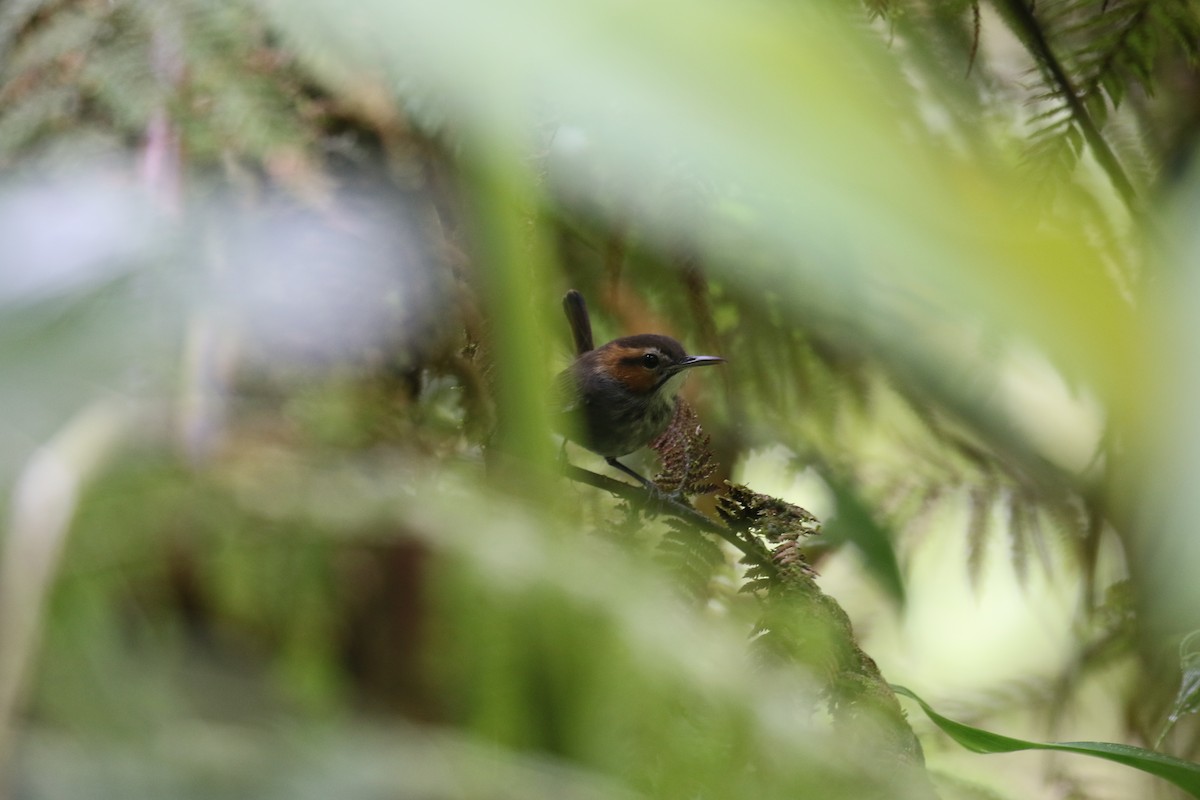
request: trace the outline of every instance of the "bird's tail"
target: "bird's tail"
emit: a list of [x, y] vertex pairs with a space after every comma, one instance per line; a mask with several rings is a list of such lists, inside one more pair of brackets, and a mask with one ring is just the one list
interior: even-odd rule
[[571, 328], [577, 356], [594, 349], [592, 329], [585, 299], [578, 290], [570, 289], [563, 298], [563, 308]]

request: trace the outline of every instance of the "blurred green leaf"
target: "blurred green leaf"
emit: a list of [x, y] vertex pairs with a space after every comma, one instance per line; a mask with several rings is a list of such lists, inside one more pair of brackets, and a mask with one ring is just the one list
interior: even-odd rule
[[863, 502], [858, 493], [844, 483], [824, 476], [836, 499], [837, 514], [823, 524], [824, 535], [832, 542], [852, 544], [861, 554], [870, 573], [902, 608], [905, 601], [905, 589], [899, 565], [892, 543], [892, 532], [876, 520], [870, 508]]
[[641, 796], [605, 776], [547, 757], [504, 750], [449, 730], [432, 731], [416, 725], [393, 724], [385, 727], [362, 719], [325, 726], [297, 726], [282, 737], [267, 728], [195, 721], [162, 731], [150, 751], [108, 738], [64, 736], [38, 728], [22, 743], [18, 774], [22, 797], [37, 800], [82, 797], [109, 800], [170, 797], [179, 800], [237, 800], [251, 796], [260, 800], [312, 800], [334, 796], [350, 798], [435, 798], [449, 800], [630, 800]]
[[[1132, 309], [1105, 270], [1104, 258], [1069, 203], [1049, 227], [1036, 209], [1020, 204], [1024, 186], [1015, 166], [983, 165], [910, 135], [891, 101], [904, 78], [879, 41], [823, 8], [765, 3], [747, 7], [673, 0], [647, 6], [623, 0], [593, 0], [565, 7], [551, 0], [525, 0], [500, 6], [480, 0], [360, 3], [350, 17], [330, 0], [267, 4], [274, 19], [317, 70], [331, 62], [386, 74], [402, 97], [418, 91], [438, 95], [455, 121], [480, 136], [519, 140], [530, 125], [576, 128], [584, 143], [562, 159], [547, 158], [552, 185], [635, 224], [658, 241], [686, 241], [706, 252], [724, 276], [780, 295], [792, 323], [820, 314], [851, 325], [875, 347], [933, 375], [975, 356], [961, 347], [982, 320], [1007, 335], [1031, 336], [1063, 366], [1081, 373], [1123, 417], [1138, 406], [1143, 344]], [[724, 248], [730, 223], [719, 210], [724, 188], [735, 186], [748, 205], [750, 247]], [[492, 113], [497, 104], [555, 110], [550, 119]], [[668, 165], [685, 164], [694, 192], [664, 178]], [[934, 389], [957, 396], [967, 386], [932, 382]]]

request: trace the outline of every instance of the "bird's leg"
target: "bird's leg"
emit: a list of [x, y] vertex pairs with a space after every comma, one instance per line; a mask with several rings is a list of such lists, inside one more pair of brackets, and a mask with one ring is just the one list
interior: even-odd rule
[[626, 466], [612, 457], [604, 458], [608, 464], [634, 478], [645, 487], [646, 495], [643, 502], [634, 505], [644, 511], [653, 508], [660, 512], [671, 503], [675, 501], [655, 484], [632, 469]]

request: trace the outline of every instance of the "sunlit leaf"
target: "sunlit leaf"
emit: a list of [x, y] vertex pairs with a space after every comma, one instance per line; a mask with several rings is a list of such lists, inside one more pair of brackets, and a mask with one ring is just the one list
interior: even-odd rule
[[902, 686], [892, 685], [895, 693], [916, 700], [935, 724], [963, 747], [978, 753], [1007, 753], [1025, 750], [1050, 750], [1092, 756], [1135, 768], [1167, 780], [1195, 797], [1200, 797], [1200, 764], [1183, 760], [1150, 750], [1121, 743], [1091, 742], [1039, 743], [1006, 736], [956, 722], [940, 715], [912, 691]]

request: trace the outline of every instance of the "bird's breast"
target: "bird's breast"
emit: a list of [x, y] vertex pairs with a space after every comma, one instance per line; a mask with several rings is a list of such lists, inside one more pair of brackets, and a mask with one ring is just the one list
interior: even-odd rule
[[587, 449], [607, 457], [620, 457], [646, 446], [666, 430], [674, 413], [674, 392], [654, 391], [644, 394], [632, 392], [611, 378], [601, 374], [576, 372], [570, 377], [574, 401], [565, 407], [561, 428], [564, 435]]

